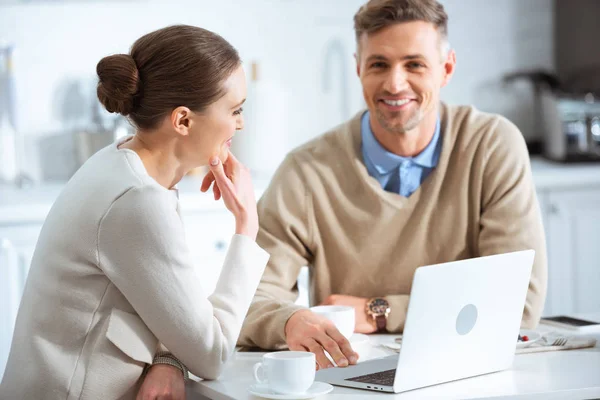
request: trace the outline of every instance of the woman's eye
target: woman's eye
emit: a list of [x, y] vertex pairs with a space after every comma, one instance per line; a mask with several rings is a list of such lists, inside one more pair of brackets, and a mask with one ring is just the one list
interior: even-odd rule
[[243, 110], [243, 108], [239, 108], [238, 110], [234, 111], [234, 113], [233, 114], [237, 116], [238, 115], [242, 114]]

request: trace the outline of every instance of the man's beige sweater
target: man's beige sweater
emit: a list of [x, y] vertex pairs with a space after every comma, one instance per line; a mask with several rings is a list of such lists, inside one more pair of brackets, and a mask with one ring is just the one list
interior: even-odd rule
[[399, 332], [403, 329], [414, 272], [420, 266], [532, 248], [536, 253], [523, 318], [523, 327], [537, 326], [544, 304], [547, 281], [547, 259], [544, 233], [525, 143], [520, 131], [507, 119], [464, 106], [445, 106], [440, 107], [442, 149], [438, 166], [409, 198], [383, 190], [378, 182], [368, 174], [361, 155], [361, 112], [348, 122], [300, 147], [288, 155], [259, 202], [260, 230], [257, 243], [270, 253], [271, 257], [243, 326], [239, 344], [267, 348], [276, 348], [285, 345], [284, 327], [290, 315], [301, 307], [293, 304], [298, 294], [296, 284], [300, 267], [310, 266], [310, 304], [318, 304], [331, 294], [343, 294], [363, 297], [386, 296], [392, 308], [387, 325], [388, 331]]

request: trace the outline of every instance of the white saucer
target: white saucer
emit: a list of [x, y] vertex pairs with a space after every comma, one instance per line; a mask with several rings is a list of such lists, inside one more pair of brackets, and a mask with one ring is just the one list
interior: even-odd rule
[[349, 342], [353, 345], [360, 345], [367, 344], [371, 341], [367, 335], [358, 333], [354, 333], [349, 339]]
[[270, 390], [267, 385], [261, 384], [254, 384], [250, 386], [249, 391], [252, 394], [256, 396], [268, 399], [279, 399], [283, 400], [300, 399], [311, 399], [328, 393], [333, 390], [333, 386], [323, 382], [319, 382], [315, 381], [311, 387], [303, 394], [278, 394]]
[[536, 342], [537, 342], [542, 339], [542, 335], [539, 333], [535, 331], [531, 330], [521, 329], [519, 333], [522, 336], [528, 336], [529, 341], [525, 342], [517, 341], [516, 348], [518, 349], [525, 348]]

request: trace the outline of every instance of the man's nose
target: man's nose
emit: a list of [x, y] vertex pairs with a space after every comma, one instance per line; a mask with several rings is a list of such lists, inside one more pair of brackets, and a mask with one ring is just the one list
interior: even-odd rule
[[385, 81], [384, 85], [384, 89], [388, 92], [393, 94], [398, 93], [406, 89], [408, 85], [407, 79], [407, 75], [405, 70], [399, 66], [390, 69]]

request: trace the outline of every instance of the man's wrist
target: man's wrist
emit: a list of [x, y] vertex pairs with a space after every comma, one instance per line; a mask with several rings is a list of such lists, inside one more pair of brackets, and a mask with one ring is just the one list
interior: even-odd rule
[[386, 297], [374, 297], [367, 300], [365, 308], [365, 312], [367, 313], [367, 319], [370, 320], [370, 324], [374, 327], [375, 331], [380, 333], [383, 332], [387, 332], [387, 325], [388, 317], [391, 311], [390, 304]]
[[371, 299], [372, 298], [367, 298], [365, 299], [364, 308], [364, 312], [366, 316], [366, 319], [369, 324], [369, 325], [373, 327], [373, 333], [375, 333], [377, 329], [377, 326], [376, 321], [372, 314], [369, 311], [369, 303]]
[[287, 331], [288, 325], [291, 319], [295, 316], [297, 316], [298, 313], [307, 312], [312, 313], [310, 312], [313, 312], [308, 309], [304, 308], [299, 308], [301, 309], [297, 309], [292, 312], [287, 319], [284, 326], [284, 334], [287, 339], [288, 333], [287, 335]]

